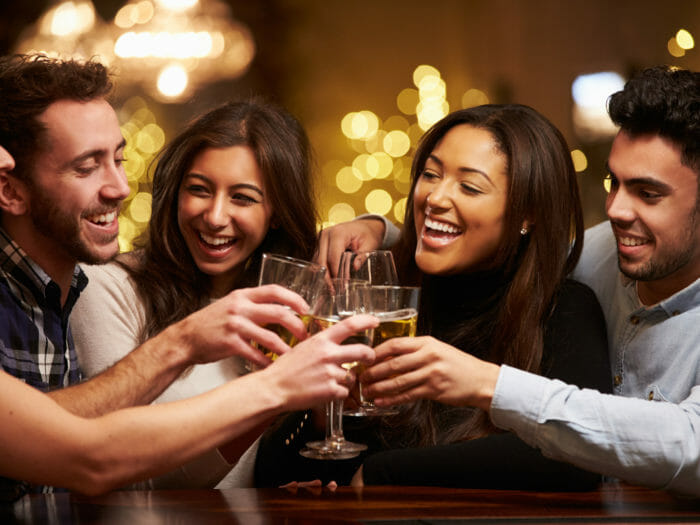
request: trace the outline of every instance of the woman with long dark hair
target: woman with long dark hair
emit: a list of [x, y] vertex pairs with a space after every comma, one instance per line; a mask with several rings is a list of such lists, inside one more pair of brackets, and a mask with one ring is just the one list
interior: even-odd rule
[[[223, 104], [193, 121], [161, 152], [154, 172], [152, 214], [147, 231], [135, 243], [135, 251], [120, 255], [114, 264], [86, 268], [90, 283], [70, 318], [81, 368], [89, 377], [99, 372], [163, 329], [234, 290], [239, 297], [239, 321], [263, 337], [266, 330], [255, 325], [250, 313], [256, 308], [255, 287], [262, 252], [271, 252], [308, 260], [313, 256], [316, 242], [316, 220], [309, 141], [300, 123], [286, 111], [273, 105], [253, 100]], [[232, 466], [261, 430], [253, 430], [250, 435], [217, 450], [172, 474], [151, 482], [151, 487], [211, 487], [227, 475], [227, 484], [250, 485], [245, 459], [232, 472]], [[197, 365], [188, 370], [156, 400], [160, 402], [190, 397], [213, 388], [246, 372], [246, 361], [238, 355], [218, 362]], [[254, 447], [244, 457], [253, 458]]]
[[[454, 112], [435, 124], [424, 136], [415, 154], [402, 238], [395, 251], [400, 280], [422, 287], [418, 337], [393, 339], [376, 348], [377, 361], [362, 377], [366, 395], [379, 397], [379, 404], [401, 403], [401, 414], [381, 419], [374, 430], [374, 437], [363, 436], [377, 448], [392, 450], [367, 455], [354, 483], [548, 489], [580, 489], [593, 487], [601, 477], [549, 459], [511, 434], [497, 430], [485, 411], [473, 408], [459, 395], [472, 356], [563, 380], [581, 387], [611, 391], [605, 327], [600, 308], [591, 290], [566, 278], [581, 253], [583, 222], [576, 176], [566, 142], [556, 128], [532, 108], [520, 105], [488, 105]], [[346, 472], [297, 472], [297, 479], [320, 478], [345, 480]], [[262, 465], [269, 462], [268, 444], [259, 456], [256, 473], [261, 479], [272, 471]], [[362, 440], [349, 429], [349, 440]]]

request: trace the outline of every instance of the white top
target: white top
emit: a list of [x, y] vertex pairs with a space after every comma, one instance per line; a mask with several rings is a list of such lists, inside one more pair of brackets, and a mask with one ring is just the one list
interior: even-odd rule
[[[144, 307], [136, 292], [135, 285], [125, 270], [115, 263], [93, 266], [81, 265], [89, 279], [89, 284], [81, 295], [70, 317], [70, 324], [80, 367], [86, 377], [94, 376], [124, 357], [139, 344], [138, 339], [145, 321]], [[212, 450], [171, 473], [135, 485], [134, 488], [210, 488], [253, 487], [253, 469], [258, 442], [256, 441], [234, 466], [230, 465], [217, 450]], [[188, 369], [153, 402], [160, 403], [192, 397], [210, 390], [246, 373], [244, 360], [238, 357], [232, 357], [213, 363], [196, 365]]]

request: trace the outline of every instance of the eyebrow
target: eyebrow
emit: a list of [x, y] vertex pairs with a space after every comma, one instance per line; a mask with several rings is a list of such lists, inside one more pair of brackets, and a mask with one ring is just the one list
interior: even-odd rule
[[[94, 149], [85, 152], [70, 160], [63, 166], [64, 170], [66, 168], [82, 162], [85, 160], [92, 158], [98, 158], [105, 155], [109, 152], [104, 149]], [[122, 139], [117, 145], [114, 151], [118, 151], [126, 146], [126, 141], [123, 137]]]
[[[473, 173], [481, 175], [493, 186], [494, 184], [492, 180], [487, 173], [479, 169], [465, 166], [461, 166], [457, 169], [461, 173]], [[432, 154], [428, 156], [428, 160], [432, 160], [441, 166], [444, 166], [443, 162], [435, 155]]]
[[[630, 186], [649, 186], [665, 192], [669, 192], [673, 189], [671, 186], [651, 176], [639, 176], [637, 177], [633, 177], [625, 180], [625, 185]], [[619, 180], [619, 179], [613, 170], [612, 170], [606, 161], [605, 167], [610, 174]]]
[[[263, 191], [257, 186], [252, 184], [244, 183], [241, 183], [233, 185], [228, 189], [249, 189], [258, 193], [261, 197], [265, 197]], [[210, 184], [212, 184], [212, 182], [209, 178], [204, 175], [194, 172], [186, 174], [186, 178], [193, 177], [201, 180]]]

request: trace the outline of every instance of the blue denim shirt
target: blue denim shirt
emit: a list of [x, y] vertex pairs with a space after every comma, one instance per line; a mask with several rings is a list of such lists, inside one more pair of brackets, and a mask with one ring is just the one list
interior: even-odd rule
[[495, 424], [514, 431], [530, 444], [538, 447], [547, 455], [632, 482], [700, 496], [700, 280], [657, 304], [646, 307], [639, 302], [635, 282], [619, 273], [615, 240], [608, 222], [587, 229], [583, 254], [573, 276], [593, 289], [601, 304], [606, 318], [615, 396], [588, 391], [506, 367], [502, 369], [492, 404], [491, 415]]

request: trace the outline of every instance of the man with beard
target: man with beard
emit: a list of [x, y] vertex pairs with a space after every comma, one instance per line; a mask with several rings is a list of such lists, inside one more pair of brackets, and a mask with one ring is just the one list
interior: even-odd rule
[[[693, 495], [700, 494], [700, 272], [700, 73], [658, 66], [641, 72], [609, 99], [609, 115], [620, 128], [609, 153], [606, 209], [610, 220], [586, 231], [583, 253], [573, 277], [589, 285], [597, 295], [606, 317], [615, 395], [605, 395], [510, 368], [474, 359], [460, 386], [439, 385], [439, 373], [431, 377], [393, 376], [410, 355], [401, 355], [399, 338], [377, 347], [377, 364], [361, 377], [367, 394], [380, 405], [406, 402], [419, 397], [421, 389], [459, 388], [469, 403], [488, 412], [494, 425], [516, 433], [527, 443], [542, 450], [545, 455], [624, 480]], [[378, 244], [380, 221], [366, 220], [328, 231], [321, 240], [320, 261], [333, 265], [344, 247], [371, 249]], [[397, 483], [401, 477], [410, 479], [410, 474], [398, 468], [392, 473], [381, 472], [370, 456], [355, 479], [355, 483]], [[392, 464], [410, 469], [412, 465], [401, 457], [402, 451], [392, 451], [393, 459], [377, 461], [378, 465]]]
[[[275, 334], [261, 327], [274, 320], [303, 340], [306, 333], [303, 323], [292, 311], [302, 313], [307, 306], [300, 297], [280, 287], [262, 287], [234, 292], [162, 331], [110, 368], [87, 381], [82, 382], [68, 323], [69, 313], [88, 281], [77, 262], [103, 263], [118, 254], [118, 212], [129, 191], [123, 165], [125, 144], [115, 112], [105, 98], [112, 88], [107, 69], [99, 63], [56, 60], [41, 55], [0, 57], [0, 143], [14, 159], [15, 167], [0, 170], [0, 365], [3, 370], [46, 393], [67, 410], [85, 418], [96, 417], [120, 408], [149, 403], [190, 366], [237, 355], [265, 367], [271, 361], [248, 343], [254, 339], [280, 355], [290, 348]], [[3, 484], [0, 479], [0, 497], [16, 497], [22, 488], [13, 482]]]

